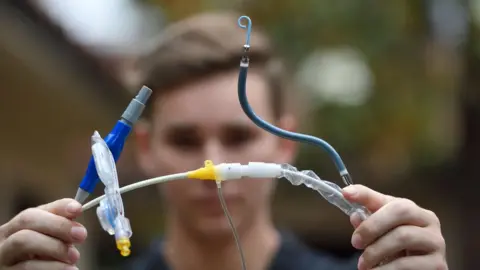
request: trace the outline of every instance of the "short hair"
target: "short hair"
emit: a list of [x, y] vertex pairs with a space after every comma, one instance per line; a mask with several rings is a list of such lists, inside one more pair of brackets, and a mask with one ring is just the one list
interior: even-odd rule
[[[140, 68], [146, 68], [145, 76], [141, 83], [153, 89], [152, 101], [168, 91], [183, 84], [217, 73], [238, 69], [243, 52], [243, 48], [246, 38], [246, 31], [237, 25], [239, 15], [229, 12], [221, 12], [217, 13], [202, 13], [174, 23], [164, 29], [159, 43], [152, 52], [140, 60]], [[284, 113], [287, 88], [287, 73], [283, 62], [275, 54], [272, 42], [265, 34], [254, 25], [251, 32], [250, 69], [260, 70], [266, 77], [269, 88], [274, 116], [278, 118]], [[143, 116], [150, 119], [152, 112], [151, 106], [147, 106]]]

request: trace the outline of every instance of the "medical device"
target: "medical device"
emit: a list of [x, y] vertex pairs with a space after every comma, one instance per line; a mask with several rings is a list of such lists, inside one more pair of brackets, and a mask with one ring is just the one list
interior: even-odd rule
[[[233, 233], [242, 262], [242, 269], [246, 269], [245, 260], [235, 227], [228, 212], [221, 190], [221, 182], [246, 178], [285, 178], [293, 185], [297, 186], [302, 184], [316, 191], [325, 199], [349, 216], [355, 213], [364, 221], [370, 214], [366, 207], [347, 201], [342, 194], [342, 189], [332, 182], [323, 180], [310, 170], [300, 170], [289, 164], [281, 164], [257, 162], [251, 162], [247, 164], [233, 163], [223, 163], [216, 165], [211, 161], [207, 160], [204, 167], [191, 171], [149, 179], [119, 188], [115, 167], [115, 163], [123, 147], [123, 143], [131, 128], [140, 115], [151, 92], [148, 88], [144, 87], [128, 107], [135, 113], [124, 113], [125, 117], [117, 123], [119, 132], [111, 132], [104, 141], [96, 131], [92, 139], [92, 151], [93, 157], [90, 166], [77, 194], [79, 201], [83, 201], [86, 197], [84, 192], [91, 193], [98, 179], [97, 174], [105, 185], [105, 194], [83, 205], [83, 212], [99, 204], [97, 212], [102, 227], [110, 234], [115, 236], [118, 248], [123, 256], [128, 256], [130, 252], [130, 238], [132, 234], [129, 221], [124, 215], [121, 193], [156, 184], [185, 179], [207, 180], [216, 181], [218, 189], [219, 199]], [[248, 54], [250, 48], [251, 20], [246, 16], [241, 16], [238, 20], [238, 25], [247, 30], [246, 41], [243, 47], [244, 53], [241, 59], [238, 81], [238, 93], [239, 101], [245, 114], [259, 127], [275, 135], [288, 139], [320, 146], [330, 155], [334, 162], [344, 183], [349, 186], [353, 181], [340, 156], [333, 147], [323, 140], [312, 136], [286, 131], [268, 123], [256, 115], [249, 104], [246, 93], [246, 82], [250, 58]], [[248, 20], [248, 25], [242, 24], [242, 20]]]
[[[119, 189], [120, 194], [135, 190], [140, 188], [167, 182], [186, 179], [205, 180], [215, 181], [219, 183], [226, 181], [238, 180], [244, 178], [285, 178], [293, 185], [297, 186], [302, 184], [316, 191], [329, 202], [336, 206], [346, 214], [350, 216], [354, 213], [358, 213], [362, 219], [366, 219], [370, 213], [362, 206], [349, 202], [343, 197], [341, 188], [334, 183], [323, 180], [310, 170], [305, 170], [301, 171], [289, 164], [283, 164], [256, 162], [251, 162], [243, 165], [239, 163], [222, 163], [215, 166], [212, 161], [207, 160], [204, 167], [192, 171], [157, 177], [153, 178], [125, 186]], [[83, 212], [98, 204], [107, 196], [103, 195], [83, 205]]]
[[[225, 163], [214, 165], [212, 161], [207, 160], [204, 167], [192, 171], [163, 176], [149, 179], [126, 186], [115, 191], [121, 204], [121, 199], [120, 194], [135, 190], [140, 188], [167, 182], [171, 181], [188, 179], [216, 181], [218, 189], [217, 189], [221, 205], [224, 211], [235, 238], [235, 242], [240, 253], [242, 265], [242, 269], [246, 269], [245, 260], [236, 229], [234, 225], [221, 191], [221, 183], [224, 181], [238, 180], [244, 178], [285, 178], [293, 185], [297, 186], [302, 184], [316, 191], [329, 202], [336, 206], [348, 216], [357, 213], [362, 220], [366, 219], [370, 214], [368, 210], [362, 206], [348, 201], [343, 197], [341, 189], [338, 185], [321, 179], [311, 170], [300, 171], [290, 164], [281, 164], [257, 162], [251, 162], [245, 165], [238, 163]], [[112, 218], [107, 219], [100, 215], [98, 211], [106, 211], [102, 209], [108, 209], [112, 202], [105, 200], [109, 198], [106, 189], [106, 194], [95, 199], [83, 205], [82, 210], [86, 211], [100, 203], [97, 213], [104, 229], [108, 231], [112, 236], [115, 231], [118, 249], [122, 250], [118, 243], [117, 230], [125, 231], [124, 226], [118, 228], [107, 226], [113, 226]], [[124, 245], [130, 246], [130, 242], [124, 241]], [[127, 222], [119, 224], [128, 224], [128, 230], [130, 227], [127, 219]], [[128, 239], [131, 235], [131, 229], [128, 235]], [[126, 257], [129, 253], [126, 254], [121, 254]], [[121, 207], [123, 213], [123, 204]], [[110, 231], [106, 229], [110, 227]]]

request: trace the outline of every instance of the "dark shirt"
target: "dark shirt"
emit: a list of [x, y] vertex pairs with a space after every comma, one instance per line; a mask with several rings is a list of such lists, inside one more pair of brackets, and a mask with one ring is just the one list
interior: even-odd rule
[[[313, 251], [299, 241], [296, 237], [289, 233], [282, 232], [281, 236], [282, 238], [281, 245], [271, 264], [268, 269], [271, 270], [353, 270], [357, 269], [357, 265], [358, 257], [353, 257], [349, 259], [342, 259], [334, 257], [325, 253], [317, 252]], [[171, 270], [162, 255], [162, 246], [161, 241], [157, 241], [152, 244], [150, 251], [134, 260], [125, 270]], [[248, 268], [248, 261], [247, 263], [247, 270]]]

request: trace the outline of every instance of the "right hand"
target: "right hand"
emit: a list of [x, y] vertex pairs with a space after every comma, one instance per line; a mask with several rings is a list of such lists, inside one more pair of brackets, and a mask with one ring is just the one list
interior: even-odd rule
[[0, 227], [0, 270], [71, 270], [78, 269], [75, 266], [80, 257], [79, 251], [72, 245], [81, 243], [86, 240], [87, 231], [80, 223], [71, 220], [81, 215], [81, 204], [72, 199], [61, 199], [48, 204], [33, 208], [28, 209], [23, 211], [8, 222]]

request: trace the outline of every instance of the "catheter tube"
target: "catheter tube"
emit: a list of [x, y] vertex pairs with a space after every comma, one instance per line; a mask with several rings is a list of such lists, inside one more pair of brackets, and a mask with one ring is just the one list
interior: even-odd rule
[[238, 80], [238, 97], [242, 108], [245, 114], [259, 127], [275, 135], [283, 138], [305, 143], [316, 145], [321, 147], [328, 152], [329, 155], [333, 160], [341, 175], [344, 176], [348, 174], [346, 167], [340, 156], [333, 147], [329, 145], [326, 141], [316, 137], [308, 135], [291, 132], [272, 125], [265, 121], [255, 114], [248, 101], [246, 91], [246, 84], [248, 69], [248, 59], [244, 58], [240, 65], [240, 70]]
[[[185, 173], [163, 176], [142, 181], [120, 188], [120, 193], [123, 193], [148, 186], [175, 180], [187, 179], [208, 180], [220, 182], [246, 178], [285, 178], [293, 185], [297, 185], [304, 184], [305, 186], [318, 192], [330, 203], [336, 206], [348, 215], [358, 213], [362, 219], [366, 219], [370, 213], [362, 206], [349, 202], [344, 198], [340, 187], [335, 184], [321, 179], [311, 171], [297, 171], [295, 167], [285, 164], [281, 164], [257, 162], [251, 162], [245, 165], [238, 163], [225, 163], [214, 165], [209, 161], [205, 161], [205, 167]], [[85, 211], [99, 203], [104, 197], [104, 195], [85, 204], [82, 209]]]
[[[246, 83], [249, 64], [249, 60], [248, 53], [250, 49], [250, 40], [252, 25], [251, 19], [247, 16], [240, 16], [237, 23], [240, 28], [246, 29], [246, 42], [244, 45], [244, 54], [241, 61], [238, 82], [238, 95], [241, 106], [246, 115], [259, 127], [277, 136], [287, 139], [311, 144], [319, 146], [326, 150], [334, 162], [342, 178], [343, 182], [347, 185], [353, 184], [352, 179], [345, 166], [340, 156], [333, 147], [323, 140], [309, 135], [291, 132], [281, 129], [268, 123], [255, 114], [249, 104], [246, 93]], [[246, 20], [248, 24], [243, 24], [241, 20]]]
[[[167, 175], [153, 178], [131, 184], [120, 188], [119, 190], [120, 194], [121, 194], [138, 189], [144, 187], [161, 183], [170, 182], [168, 181], [187, 179], [187, 173], [179, 173], [177, 174]], [[105, 198], [107, 196], [103, 195], [101, 196], [96, 198], [90, 201], [82, 206], [82, 211], [86, 211], [95, 206], [99, 204], [101, 200]]]

